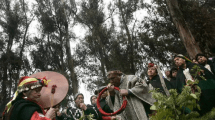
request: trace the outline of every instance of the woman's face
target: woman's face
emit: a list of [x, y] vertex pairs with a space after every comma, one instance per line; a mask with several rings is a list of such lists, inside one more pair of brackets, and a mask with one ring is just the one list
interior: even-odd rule
[[33, 101], [37, 101], [37, 103], [40, 99], [41, 93], [40, 92], [42, 88], [43, 87], [39, 87], [39, 88], [34, 89], [27, 92], [23, 93], [27, 98], [33, 100]]

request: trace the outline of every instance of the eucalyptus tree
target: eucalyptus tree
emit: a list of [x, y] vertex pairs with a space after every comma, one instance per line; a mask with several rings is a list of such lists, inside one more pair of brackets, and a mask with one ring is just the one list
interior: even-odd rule
[[[0, 69], [1, 73], [2, 87], [1, 92], [1, 96], [2, 96], [0, 100], [3, 105], [0, 105], [4, 107], [6, 103], [10, 98], [12, 93], [16, 90], [17, 82], [21, 74], [22, 75], [27, 75], [27, 72], [31, 70], [28, 59], [27, 59], [26, 55], [23, 54], [25, 49], [25, 43], [27, 35], [29, 24], [31, 23], [32, 19], [32, 18], [27, 16], [27, 14], [26, 10], [28, 9], [26, 4], [24, 0], [23, 1], [9, 0], [5, 0], [1, 2], [0, 7], [0, 17], [1, 15], [0, 22], [0, 29], [2, 30], [1, 35], [1, 49], [0, 53], [1, 57], [0, 61], [1, 67]], [[19, 72], [22, 71], [22, 74]], [[27, 12], [30, 13], [32, 12]]]
[[74, 25], [74, 20], [71, 12], [70, 11], [74, 9], [74, 4], [72, 0], [58, 1], [60, 0], [36, 0], [37, 4], [36, 5], [37, 9], [35, 13], [40, 24], [40, 26], [38, 30], [40, 31], [39, 37], [35, 37], [34, 40], [36, 47], [31, 53], [33, 59], [33, 63], [34, 67], [43, 71], [47, 70], [59, 72], [64, 75], [65, 75], [68, 80], [70, 84], [70, 87], [68, 95], [76, 94], [78, 91], [78, 82], [75, 71], [74, 70], [75, 67], [73, 58], [71, 54], [71, 50], [70, 43], [74, 36], [72, 32], [71, 33], [69, 28], [72, 28]]
[[[174, 1], [176, 0], [171, 1], [167, 0], [168, 1], [162, 0], [153, 0], [153, 3], [159, 16], [166, 19], [170, 19], [167, 24], [174, 24], [177, 29], [177, 33], [172, 27], [170, 30], [174, 30], [171, 32], [174, 32], [180, 36], [180, 40], [178, 41], [182, 41], [183, 45], [186, 49], [187, 53], [190, 57], [190, 58], [194, 58], [195, 55], [200, 52], [210, 55], [214, 54], [214, 49], [215, 49], [213, 45], [214, 43], [214, 20], [214, 6], [213, 1], [207, 0], [198, 1], [194, 0], [186, 0]], [[156, 19], [158, 20], [153, 22], [156, 23], [162, 23], [162, 19]], [[168, 26], [165, 28], [168, 28], [169, 30]]]
[[[110, 69], [111, 65], [109, 61], [109, 57], [108, 54], [111, 48], [110, 47], [110, 41], [112, 32], [111, 29], [109, 29], [105, 23], [106, 21], [109, 17], [105, 17], [108, 15], [105, 15], [104, 10], [104, 4], [102, 0], [86, 0], [88, 1], [83, 1], [81, 4], [81, 11], [76, 13], [76, 20], [80, 23], [86, 28], [87, 32], [88, 33], [84, 36], [84, 40], [78, 46], [76, 51], [77, 55], [80, 60], [85, 62], [79, 62], [83, 65], [81, 65], [86, 72], [88, 70], [87, 74], [90, 76], [87, 82], [91, 81], [95, 82], [98, 86], [102, 84], [102, 82], [106, 81], [106, 75], [107, 69]], [[95, 61], [94, 62], [100, 65], [90, 64], [87, 63], [91, 61]], [[92, 80], [93, 76], [97, 76], [96, 80]]]

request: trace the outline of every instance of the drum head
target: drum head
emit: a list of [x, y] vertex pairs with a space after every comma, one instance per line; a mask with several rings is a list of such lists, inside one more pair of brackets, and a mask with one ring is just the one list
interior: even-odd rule
[[[48, 87], [43, 87], [41, 91], [41, 96], [39, 102], [39, 103], [43, 108], [47, 108], [52, 107], [60, 103], [66, 96], [68, 92], [69, 87], [68, 80], [61, 74], [56, 72], [48, 71], [42, 71], [44, 72], [39, 72], [35, 74], [30, 75], [30, 77], [41, 78], [46, 77], [47, 80], [52, 80], [48, 83]], [[53, 106], [51, 106], [51, 102], [52, 94], [51, 92], [53, 84], [54, 85], [56, 85], [55, 92], [53, 98]]]

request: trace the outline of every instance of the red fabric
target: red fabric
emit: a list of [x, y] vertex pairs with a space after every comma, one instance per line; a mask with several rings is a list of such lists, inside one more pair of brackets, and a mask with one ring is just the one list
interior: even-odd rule
[[155, 66], [154, 65], [154, 63], [149, 63], [148, 66], [148, 68], [151, 67]]
[[[113, 115], [119, 114], [125, 109], [127, 104], [127, 100], [125, 96], [123, 96], [123, 102], [121, 108], [113, 113], [107, 113], [102, 110], [100, 104], [100, 100], [101, 96], [103, 93], [103, 92], [107, 90], [107, 87], [105, 87], [99, 94], [99, 95], [97, 99], [97, 105], [99, 112], [103, 115], [105, 115], [101, 117], [105, 120], [111, 120], [111, 117], [109, 116], [115, 116]], [[117, 87], [115, 87], [113, 88], [119, 91], [119, 88]]]
[[40, 116], [38, 112], [36, 111], [35, 111], [32, 116], [30, 120], [52, 120], [50, 119], [49, 118]]
[[31, 77], [25, 76], [23, 76], [25, 77], [21, 77], [19, 81], [18, 85], [24, 80]]

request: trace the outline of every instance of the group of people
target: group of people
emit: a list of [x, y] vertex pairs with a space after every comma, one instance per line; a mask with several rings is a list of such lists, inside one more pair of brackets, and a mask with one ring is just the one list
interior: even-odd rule
[[[201, 110], [197, 111], [202, 115], [203, 115], [210, 111], [215, 105], [215, 67], [214, 58], [209, 59], [203, 54], [197, 54], [195, 60], [192, 61], [180, 54], [174, 56], [174, 60], [175, 66], [169, 71], [165, 71], [166, 77], [163, 77], [159, 66], [155, 65], [151, 62], [147, 67], [148, 79], [143, 79], [134, 75], [127, 75], [119, 70], [110, 70], [107, 74], [108, 81], [111, 82], [106, 86], [101, 86], [90, 99], [91, 105], [84, 104], [84, 95], [81, 93], [77, 93], [74, 97], [75, 107], [70, 107], [65, 109], [63, 113], [61, 113], [55, 108], [51, 108], [45, 112], [39, 105], [37, 102], [40, 97], [40, 91], [42, 87], [47, 85], [48, 83], [46, 79], [31, 78], [27, 77], [20, 79], [16, 96], [8, 103], [3, 116], [4, 116], [3, 120], [49, 120], [53, 119], [60, 120], [74, 120], [82, 118], [87, 119], [91, 118], [99, 120], [105, 119], [138, 120], [147, 120], [152, 112], [149, 107], [153, 105], [156, 100], [152, 98], [152, 94], [148, 91], [159, 87], [159, 91], [165, 95], [169, 94], [168, 89], [176, 89], [178, 93], [181, 93], [183, 88], [186, 84], [188, 80], [195, 81], [196, 79], [200, 80], [198, 85], [201, 89], [202, 93], [199, 101], [198, 102], [200, 106]], [[100, 109], [107, 113], [112, 113], [120, 109], [124, 101], [122, 97], [126, 96], [127, 104], [126, 108], [120, 113], [116, 115], [103, 117], [105, 116], [100, 112]], [[195, 71], [193, 71], [193, 66], [198, 66], [201, 70], [198, 74], [194, 76]], [[100, 99], [97, 98], [99, 94], [105, 87], [108, 90], [100, 94]], [[117, 86], [120, 90], [118, 91], [113, 88]], [[97, 106], [97, 101], [99, 99], [100, 107]]]

